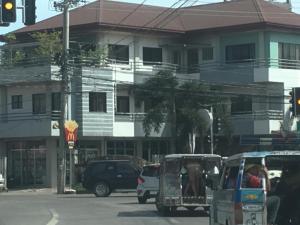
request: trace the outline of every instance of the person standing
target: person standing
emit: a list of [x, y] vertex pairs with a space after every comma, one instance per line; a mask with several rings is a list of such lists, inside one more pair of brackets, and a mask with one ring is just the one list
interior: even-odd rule
[[269, 193], [271, 189], [271, 185], [269, 177], [267, 167], [256, 164], [252, 164], [247, 166], [246, 165], [245, 170], [246, 174], [245, 174], [243, 182], [243, 186], [247, 188], [261, 188], [263, 187], [263, 183], [264, 177], [266, 181], [267, 201], [266, 199], [267, 213], [267, 221], [268, 225], [274, 225], [277, 215], [280, 204], [280, 198], [277, 196], [273, 195], [269, 195]]

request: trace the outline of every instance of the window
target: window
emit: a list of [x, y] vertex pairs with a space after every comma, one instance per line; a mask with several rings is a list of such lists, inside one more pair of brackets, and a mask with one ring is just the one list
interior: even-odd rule
[[162, 61], [162, 50], [161, 48], [157, 48], [143, 47], [143, 64], [145, 65], [149, 65], [160, 64]]
[[52, 111], [60, 111], [61, 105], [61, 97], [60, 93], [52, 93], [52, 106], [51, 104]]
[[296, 68], [297, 66], [295, 62], [292, 60], [300, 60], [300, 45], [298, 44], [283, 43], [279, 43], [278, 56], [280, 60], [280, 67], [283, 68]]
[[225, 173], [224, 181], [223, 185], [223, 189], [235, 189], [237, 184], [237, 180], [239, 171], [239, 167], [237, 166], [235, 167], [230, 167], [226, 168]]
[[231, 114], [252, 113], [252, 101], [251, 97], [244, 96], [240, 96], [236, 98], [234, 98], [232, 99], [231, 108]]
[[249, 43], [251, 44], [232, 45], [226, 46], [226, 62], [229, 63], [234, 63], [238, 62], [239, 63], [243, 62], [247, 62], [248, 60], [255, 59], [255, 44], [253, 43]]
[[46, 94], [33, 94], [32, 96], [32, 100], [33, 114], [42, 114], [46, 113]]
[[188, 73], [194, 73], [198, 72], [199, 58], [198, 49], [189, 49], [187, 53], [187, 59], [188, 69]]
[[209, 60], [213, 60], [213, 48], [211, 47], [206, 47], [208, 48], [203, 48], [202, 51], [202, 60], [204, 61]]
[[12, 109], [21, 109], [23, 107], [22, 100], [22, 95], [14, 95], [13, 97], [12, 95], [11, 102], [12, 106], [11, 104]]
[[122, 113], [129, 113], [130, 109], [129, 111], [129, 96], [117, 96], [117, 112]]
[[108, 55], [109, 59], [112, 59], [117, 61], [117, 63], [125, 64], [129, 64], [129, 46], [127, 45], [109, 45], [108, 48]]
[[173, 59], [172, 63], [177, 65], [181, 65], [181, 52], [177, 50], [175, 51], [173, 51]]
[[106, 106], [106, 93], [100, 92], [90, 92], [89, 95], [89, 111], [92, 112], [105, 112], [107, 111]]

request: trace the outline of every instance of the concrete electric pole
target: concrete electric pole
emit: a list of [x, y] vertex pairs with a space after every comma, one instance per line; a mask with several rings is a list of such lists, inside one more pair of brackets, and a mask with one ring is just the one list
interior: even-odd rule
[[[85, 3], [85, 0], [64, 0], [60, 2], [54, 2], [54, 7], [58, 10], [63, 12], [63, 45], [61, 65], [61, 71], [62, 75], [61, 82], [61, 109], [59, 127], [60, 131], [58, 161], [57, 193], [62, 195], [65, 191], [66, 177], [66, 150], [64, 124], [66, 120], [71, 119], [71, 115], [70, 100], [68, 103], [69, 96], [68, 96], [70, 85], [69, 86], [68, 69], [69, 47], [69, 7], [77, 6], [80, 2]], [[72, 165], [71, 160], [69, 165]], [[70, 178], [72, 175], [70, 173]]]

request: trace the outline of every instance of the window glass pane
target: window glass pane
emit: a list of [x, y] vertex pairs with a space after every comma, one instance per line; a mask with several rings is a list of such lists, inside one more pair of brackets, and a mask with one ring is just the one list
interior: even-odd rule
[[187, 59], [188, 69], [188, 73], [193, 73], [198, 71], [199, 60], [198, 49], [189, 49], [187, 53]]
[[61, 97], [60, 93], [52, 93], [52, 110], [55, 111], [59, 111], [61, 106], [60, 105], [61, 101]]
[[146, 65], [160, 64], [162, 61], [162, 50], [161, 48], [157, 48], [143, 47], [143, 64]]
[[248, 113], [252, 112], [252, 99], [250, 97], [244, 96], [239, 96], [241, 97], [233, 98], [232, 97], [231, 109], [231, 113], [234, 114], [244, 113]]
[[109, 45], [108, 48], [108, 55], [109, 59], [112, 59], [117, 61], [117, 63], [121, 63], [128, 64], [129, 62], [129, 46], [127, 45]]
[[46, 94], [33, 94], [32, 97], [32, 101], [33, 113], [36, 114], [42, 114], [46, 113]]
[[242, 62], [246, 62], [250, 59], [255, 59], [255, 44], [253, 43], [250, 44], [234, 45], [232, 45], [226, 46], [225, 53], [226, 57], [226, 61], [232, 63], [237, 62], [241, 63]]
[[207, 47], [209, 48], [203, 48], [202, 51], [202, 60], [212, 60], [213, 58], [213, 48], [211, 47]]
[[173, 51], [173, 62], [172, 63], [177, 65], [181, 65], [181, 52], [179, 51]]
[[21, 109], [23, 107], [22, 102], [22, 95], [14, 95], [13, 97], [12, 95], [12, 100], [11, 100], [12, 102], [11, 103], [12, 109]]
[[92, 112], [106, 112], [106, 93], [100, 92], [90, 92], [89, 95], [89, 111]]
[[129, 96], [117, 96], [117, 112], [124, 113], [129, 113], [130, 109], [129, 111]]

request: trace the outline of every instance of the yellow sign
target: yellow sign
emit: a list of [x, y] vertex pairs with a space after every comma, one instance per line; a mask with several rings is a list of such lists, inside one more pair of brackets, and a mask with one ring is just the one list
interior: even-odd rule
[[245, 196], [246, 198], [246, 199], [250, 200], [254, 200], [258, 198], [258, 196], [254, 194], [249, 194]]

